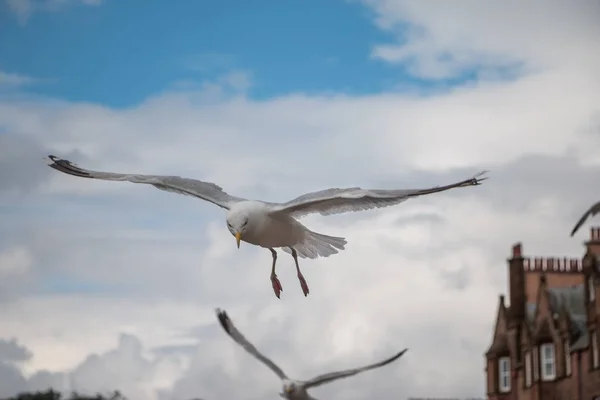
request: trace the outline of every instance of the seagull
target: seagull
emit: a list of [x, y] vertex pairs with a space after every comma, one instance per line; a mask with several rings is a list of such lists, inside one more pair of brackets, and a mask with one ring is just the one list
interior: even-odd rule
[[600, 213], [600, 202], [598, 202], [593, 205], [583, 214], [575, 225], [572, 231], [570, 236], [572, 237], [579, 229], [585, 222], [588, 218], [595, 216], [599, 211]]
[[291, 379], [272, 361], [257, 350], [238, 330], [234, 325], [225, 311], [216, 308], [216, 313], [219, 321], [222, 327], [231, 338], [248, 352], [267, 366], [281, 379], [283, 387], [283, 391], [280, 396], [289, 400], [318, 400], [307, 393], [308, 389], [332, 382], [336, 380], [353, 376], [362, 372], [381, 367], [391, 363], [401, 357], [408, 349], [403, 350], [391, 357], [376, 363], [357, 368], [328, 373], [317, 376], [307, 381], [300, 381]]
[[50, 155], [50, 167], [63, 173], [79, 177], [112, 181], [125, 181], [152, 185], [161, 190], [195, 197], [212, 203], [226, 210], [226, 221], [228, 229], [235, 238], [239, 249], [241, 241], [269, 249], [272, 255], [272, 265], [270, 279], [276, 297], [280, 299], [280, 294], [283, 288], [275, 272], [277, 256], [276, 248], [280, 248], [293, 257], [299, 282], [305, 297], [309, 294], [309, 288], [299, 268], [298, 257], [313, 259], [337, 254], [339, 250], [344, 250], [347, 243], [346, 238], [330, 236], [311, 231], [297, 220], [303, 216], [315, 213], [327, 215], [380, 208], [395, 205], [414, 197], [446, 191], [455, 188], [479, 185], [487, 177], [481, 177], [488, 171], [483, 171], [469, 179], [443, 186], [420, 189], [369, 190], [357, 187], [347, 188], [332, 188], [305, 194], [285, 203], [273, 203], [236, 197], [227, 193], [219, 186], [214, 183], [176, 176], [132, 174], [95, 171], [81, 168], [69, 161]]

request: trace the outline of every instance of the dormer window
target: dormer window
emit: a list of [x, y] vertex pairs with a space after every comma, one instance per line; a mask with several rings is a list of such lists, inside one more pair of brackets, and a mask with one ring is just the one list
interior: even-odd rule
[[589, 276], [587, 282], [588, 280], [588, 284], [589, 298], [590, 302], [593, 302], [595, 299], [595, 289], [594, 280], [593, 276]]
[[553, 343], [545, 343], [540, 346], [541, 366], [541, 376], [543, 381], [550, 381], [556, 379], [555, 356], [555, 347]]
[[510, 391], [511, 387], [510, 364], [510, 357], [501, 357], [498, 361], [498, 369], [499, 375], [498, 388], [501, 393], [505, 393]]

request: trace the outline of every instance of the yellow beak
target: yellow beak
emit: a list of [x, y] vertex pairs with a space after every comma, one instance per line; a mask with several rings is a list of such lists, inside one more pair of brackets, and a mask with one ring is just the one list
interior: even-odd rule
[[236, 232], [235, 236], [237, 244], [238, 249], [240, 246], [241, 237], [241, 233], [240, 232]]

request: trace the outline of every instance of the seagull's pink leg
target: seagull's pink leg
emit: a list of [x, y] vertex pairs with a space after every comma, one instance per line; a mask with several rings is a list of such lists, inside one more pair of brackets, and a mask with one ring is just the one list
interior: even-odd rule
[[269, 248], [272, 254], [273, 259], [272, 266], [271, 276], [270, 277], [272, 284], [273, 289], [275, 294], [277, 298], [280, 298], [280, 294], [283, 289], [281, 284], [275, 272], [275, 267], [277, 258], [277, 254], [275, 250], [273, 248]]
[[309, 289], [307, 283], [300, 270], [297, 257], [297, 253], [295, 249], [291, 248], [292, 254], [292, 256], [294, 260], [297, 272], [297, 275], [300, 282], [303, 293], [306, 297], [309, 293]]

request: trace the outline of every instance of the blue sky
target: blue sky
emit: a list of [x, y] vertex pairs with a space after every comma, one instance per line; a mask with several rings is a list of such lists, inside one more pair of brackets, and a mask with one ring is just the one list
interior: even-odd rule
[[254, 86], [248, 94], [254, 98], [263, 98], [290, 92], [331, 92], [364, 93], [381, 91], [403, 79], [403, 70], [369, 58], [371, 45], [391, 39], [371, 22], [372, 12], [360, 4], [334, 0], [287, 1], [269, 0], [256, 5], [249, 2], [228, 0], [216, 2], [142, 2], [109, 1], [97, 7], [65, 7], [57, 11], [34, 13], [25, 25], [5, 9], [0, 14], [0, 70], [12, 71], [49, 81], [30, 89], [38, 93], [79, 101], [99, 102], [116, 107], [135, 104], [150, 95], [164, 90], [177, 81], [204, 81], [231, 69], [251, 71]]
[[98, 6], [69, 6], [50, 12], [33, 13], [26, 23], [21, 23], [4, 2], [0, 4], [0, 70], [34, 77], [41, 81], [27, 89], [32, 92], [75, 101], [97, 102], [115, 107], [131, 106], [151, 95], [190, 82], [198, 84], [231, 70], [246, 71], [253, 81], [248, 96], [258, 100], [292, 92], [364, 94], [392, 90], [400, 84], [426, 88], [449, 83], [459, 83], [470, 75], [454, 81], [428, 81], [411, 77], [401, 67], [370, 58], [371, 48], [378, 43], [392, 42], [395, 38], [373, 25], [373, 11], [359, 3], [340, 0], [263, 1], [259, 4], [229, 0], [216, 2], [201, 1], [173, 2], [107, 1]]

